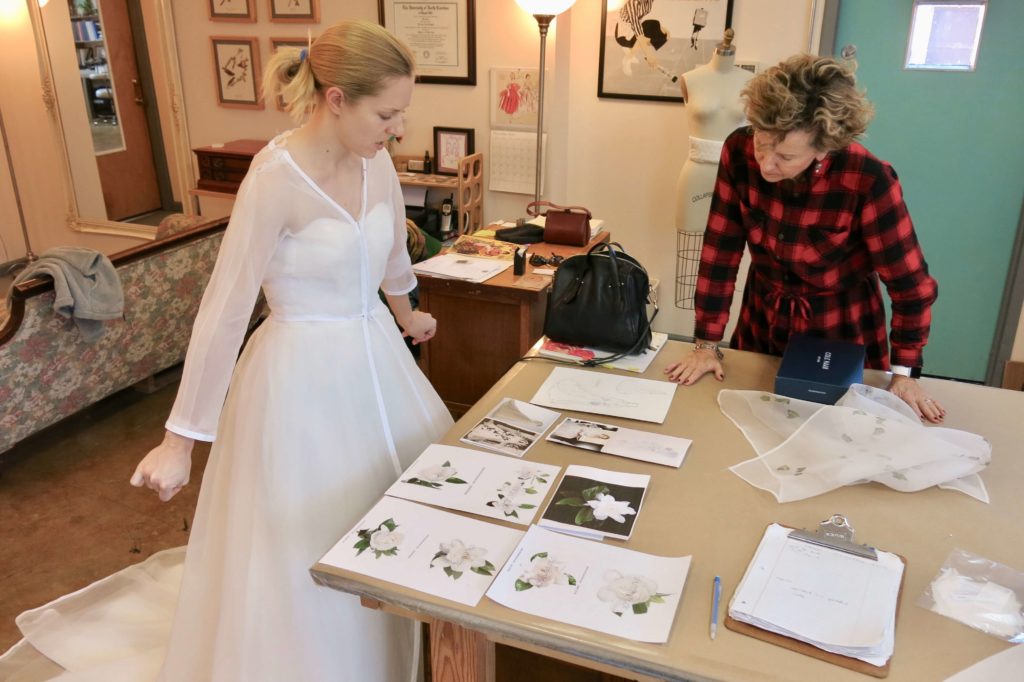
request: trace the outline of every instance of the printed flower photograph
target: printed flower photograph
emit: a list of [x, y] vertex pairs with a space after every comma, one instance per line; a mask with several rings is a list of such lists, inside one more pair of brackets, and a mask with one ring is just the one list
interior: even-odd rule
[[548, 552], [540, 552], [531, 556], [529, 564], [515, 581], [515, 590], [520, 592], [534, 588], [543, 588], [555, 585], [576, 586], [578, 582], [574, 576], [565, 571], [563, 562], [550, 557]]
[[632, 574], [623, 574], [616, 570], [612, 569], [603, 574], [604, 584], [600, 589], [597, 596], [602, 602], [606, 602], [614, 614], [620, 617], [629, 610], [635, 615], [642, 615], [647, 613], [651, 604], [662, 604], [670, 593], [658, 593], [656, 582], [648, 577]]
[[439, 567], [453, 580], [458, 580], [468, 570], [483, 576], [493, 576], [496, 566], [484, 558], [489, 550], [485, 548], [467, 545], [458, 539], [454, 539], [449, 542], [440, 544], [430, 563], [430, 568]]
[[524, 495], [530, 495], [539, 493], [536, 489], [524, 483], [521, 478], [514, 482], [505, 482], [497, 491], [497, 500], [487, 501], [486, 506], [501, 510], [505, 517], [519, 518], [518, 511], [537, 508], [536, 504], [525, 502], [520, 498]]
[[548, 485], [549, 479], [549, 474], [537, 468], [528, 465], [521, 468], [516, 475], [518, 481], [523, 485], [523, 491], [528, 494], [537, 494], [538, 490], [534, 486], [538, 484], [543, 485]]
[[442, 465], [429, 467], [418, 471], [416, 476], [402, 481], [404, 483], [423, 486], [434, 489], [438, 489], [443, 487], [445, 483], [454, 484], [466, 484], [466, 481], [457, 477], [457, 470], [451, 465], [450, 461], [445, 461]]
[[555, 499], [544, 512], [543, 519], [614, 534], [629, 536], [645, 491], [644, 487], [633, 487], [607, 483], [571, 476], [565, 476], [556, 493]]
[[399, 547], [404, 537], [402, 533], [397, 532], [398, 525], [390, 517], [373, 529], [362, 529], [357, 532], [359, 539], [353, 546], [357, 551], [356, 556], [360, 555], [367, 550], [371, 550], [374, 554], [376, 559], [386, 556], [397, 556]]

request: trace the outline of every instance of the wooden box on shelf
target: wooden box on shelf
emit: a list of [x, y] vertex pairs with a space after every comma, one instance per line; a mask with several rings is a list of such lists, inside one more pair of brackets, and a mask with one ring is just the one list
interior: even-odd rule
[[231, 194], [236, 193], [249, 168], [254, 155], [267, 144], [266, 140], [241, 139], [218, 145], [214, 145], [197, 148], [193, 150], [197, 158], [199, 173], [197, 184], [198, 189]]

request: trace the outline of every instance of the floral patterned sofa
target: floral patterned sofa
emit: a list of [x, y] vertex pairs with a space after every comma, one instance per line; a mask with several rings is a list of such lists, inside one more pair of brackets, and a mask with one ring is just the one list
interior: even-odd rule
[[54, 294], [50, 278], [29, 280], [13, 287], [6, 321], [0, 311], [0, 453], [4, 453], [26, 437], [122, 389], [129, 387], [183, 361], [193, 321], [207, 281], [212, 271], [227, 218], [202, 223], [177, 234], [110, 256], [121, 279], [125, 301], [125, 319], [106, 323], [106, 333], [94, 344], [83, 343], [72, 321], [56, 315], [52, 309]]

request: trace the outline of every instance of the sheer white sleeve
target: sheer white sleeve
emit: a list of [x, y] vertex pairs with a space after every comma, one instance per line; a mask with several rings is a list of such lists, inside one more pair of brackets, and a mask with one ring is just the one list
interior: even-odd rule
[[248, 325], [264, 274], [284, 230], [284, 211], [288, 201], [274, 185], [273, 174], [258, 170], [250, 173], [241, 185], [218, 255], [216, 263], [195, 320], [177, 397], [166, 425], [167, 430], [198, 440], [213, 441], [222, 408], [243, 337]]
[[408, 255], [406, 221], [404, 199], [400, 184], [397, 175], [392, 167], [389, 174], [392, 186], [390, 194], [394, 215], [394, 241], [385, 270], [383, 280], [380, 287], [387, 295], [401, 295], [411, 291], [417, 286], [417, 280], [411, 268], [411, 261]]

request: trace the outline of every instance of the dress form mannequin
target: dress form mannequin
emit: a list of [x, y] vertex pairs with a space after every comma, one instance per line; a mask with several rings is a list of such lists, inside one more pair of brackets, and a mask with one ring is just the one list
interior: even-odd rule
[[717, 46], [709, 63], [682, 74], [681, 89], [688, 116], [690, 149], [677, 181], [675, 221], [677, 231], [703, 233], [709, 212], [722, 143], [727, 136], [745, 121], [740, 92], [753, 75], [746, 70], [735, 68], [735, 49], [732, 43], [734, 33], [732, 29], [727, 29], [722, 43]]

